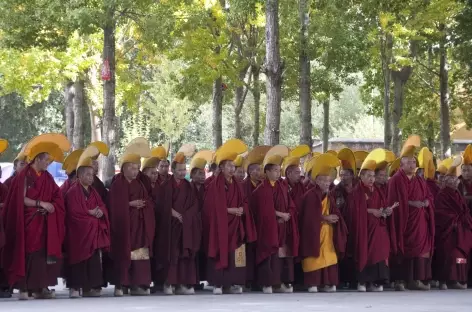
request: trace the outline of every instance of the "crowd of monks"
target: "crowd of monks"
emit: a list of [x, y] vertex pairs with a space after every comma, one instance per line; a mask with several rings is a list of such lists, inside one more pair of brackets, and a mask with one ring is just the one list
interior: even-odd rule
[[[469, 264], [472, 246], [472, 146], [468, 146], [462, 154], [438, 161], [428, 148], [420, 148], [420, 137], [412, 136], [406, 141], [399, 156], [388, 150], [354, 151], [348, 148], [314, 154], [308, 146], [301, 145], [291, 149], [283, 145], [254, 147], [251, 151], [241, 140], [231, 139], [215, 151], [203, 150], [196, 152], [193, 144], [184, 144], [170, 160], [168, 146], [151, 147], [145, 138], [136, 138], [130, 142], [119, 159], [120, 172], [104, 183], [97, 177], [99, 157], [109, 155], [108, 147], [102, 142], [93, 142], [84, 149], [72, 151], [67, 138], [60, 134], [43, 134], [26, 143], [14, 161], [14, 174], [0, 186], [0, 285], [2, 297], [10, 297], [14, 289], [19, 290], [19, 300], [55, 298], [54, 287], [59, 277], [64, 278], [71, 298], [100, 297], [103, 286], [113, 285], [116, 298], [126, 295], [142, 296], [154, 293], [192, 295], [206, 281], [213, 289], [213, 294], [238, 294], [248, 291], [290, 293], [294, 291], [335, 292], [339, 287], [376, 292], [392, 286], [395, 290], [464, 289], [471, 280]], [[59, 188], [46, 168], [54, 161], [62, 163], [69, 179]], [[9, 146], [7, 140], [0, 140], [0, 154]]]

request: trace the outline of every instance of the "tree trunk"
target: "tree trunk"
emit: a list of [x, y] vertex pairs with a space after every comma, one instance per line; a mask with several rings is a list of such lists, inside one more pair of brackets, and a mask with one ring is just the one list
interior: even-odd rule
[[213, 86], [213, 97], [212, 101], [213, 119], [212, 125], [213, 135], [213, 143], [215, 150], [222, 145], [222, 107], [223, 99], [222, 82], [222, 78], [220, 77], [214, 81]]
[[65, 118], [66, 134], [67, 138], [71, 143], [73, 142], [74, 124], [74, 113], [73, 108], [74, 90], [74, 86], [72, 82], [68, 82], [64, 89], [65, 109]]
[[266, 118], [266, 123], [264, 139], [266, 145], [275, 145], [279, 144], [280, 136], [281, 95], [282, 75], [283, 66], [280, 55], [279, 38], [279, 19], [278, 14], [279, 4], [279, 0], [267, 0], [266, 3], [266, 61], [264, 65], [267, 79], [266, 84], [267, 101]]
[[91, 101], [88, 101], [90, 119], [91, 133], [91, 141], [101, 141], [102, 139], [101, 128], [100, 126], [101, 122], [100, 118], [96, 113], [92, 104]]
[[330, 117], [329, 119], [330, 109], [330, 98], [329, 95], [327, 99], [323, 101], [323, 132], [322, 137], [323, 145], [322, 143], [323, 151], [324, 152], [328, 151], [329, 139], [329, 123]]
[[[441, 41], [439, 50], [440, 56], [440, 110], [441, 118], [440, 116], [441, 134], [441, 152], [443, 158], [448, 152], [450, 153], [451, 142], [450, 135], [450, 105], [449, 101], [448, 78], [447, 49], [445, 45], [446, 38], [445, 34]], [[444, 32], [445, 27], [443, 23], [440, 26], [440, 30]]]
[[[242, 127], [241, 114], [244, 104], [248, 90], [248, 87], [245, 88], [243, 85], [237, 87], [235, 91], [234, 104], [235, 131], [235, 138], [242, 139]], [[248, 69], [248, 66], [244, 67], [239, 73], [239, 80], [242, 84], [245, 80]], [[250, 83], [251, 73], [249, 76], [248, 86]]]
[[384, 142], [384, 147], [387, 149], [391, 149], [392, 144], [392, 136], [390, 104], [391, 82], [391, 71], [390, 67], [392, 54], [393, 43], [393, 39], [391, 35], [387, 33], [385, 36], [385, 39], [382, 43], [382, 65], [384, 84]]
[[102, 134], [103, 133], [104, 142], [109, 146], [110, 150], [108, 157], [100, 157], [103, 159], [103, 163], [101, 167], [102, 173], [102, 179], [106, 180], [115, 175], [115, 169], [117, 146], [117, 133], [119, 131], [115, 113], [115, 90], [116, 86], [115, 73], [115, 35], [116, 25], [114, 19], [114, 8], [108, 8], [107, 17], [108, 19], [107, 24], [104, 28], [104, 38], [103, 59], [108, 60], [110, 69], [110, 79], [105, 81], [103, 89], [104, 94]]
[[74, 128], [72, 144], [74, 150], [79, 149], [84, 147], [84, 130], [83, 119], [85, 103], [84, 104], [85, 99], [84, 92], [85, 92], [84, 87], [84, 80], [78, 79], [74, 84], [74, 93], [73, 104], [74, 124]]
[[398, 155], [401, 149], [401, 134], [399, 126], [400, 121], [402, 116], [403, 110], [404, 88], [406, 81], [400, 78], [402, 77], [395, 71], [393, 75], [394, 89], [394, 105], [392, 115], [392, 134], [393, 132], [392, 141], [392, 151]]
[[309, 13], [308, 15], [309, 0], [299, 0], [300, 35], [300, 51], [299, 60], [300, 72], [299, 93], [300, 115], [300, 123], [301, 127], [300, 138], [300, 144], [305, 144], [312, 147], [312, 133], [311, 110], [311, 94], [310, 71], [310, 60], [308, 54], [308, 35]]
[[252, 92], [254, 100], [254, 115], [253, 136], [252, 134], [253, 140], [253, 146], [258, 146], [259, 144], [260, 119], [260, 100], [261, 96], [260, 85], [260, 68], [256, 65], [252, 65], [251, 69], [253, 77], [253, 85]]

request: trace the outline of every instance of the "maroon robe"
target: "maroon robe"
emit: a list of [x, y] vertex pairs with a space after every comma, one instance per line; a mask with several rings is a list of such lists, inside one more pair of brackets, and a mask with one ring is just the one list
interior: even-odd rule
[[167, 181], [171, 178], [172, 178], [172, 175], [170, 174], [165, 175], [167, 176], [163, 176], [159, 174], [158, 175], [157, 182], [155, 183], [158, 183], [160, 185], [164, 184]]
[[[207, 277], [206, 276], [206, 268], [207, 264], [205, 252], [203, 248], [202, 244], [200, 244], [200, 248], [198, 252], [197, 259], [197, 284], [201, 281], [206, 281]], [[198, 209], [200, 216], [201, 221], [201, 214], [203, 207], [204, 200], [205, 194], [205, 188], [204, 184], [199, 185], [199, 188], [196, 183], [192, 182], [191, 181], [191, 185], [198, 204]]]
[[[208, 258], [208, 281], [213, 285], [219, 286], [244, 285], [246, 282], [246, 267], [236, 267], [235, 258], [235, 251], [244, 244], [254, 242], [257, 238], [256, 231], [253, 219], [248, 207], [244, 200], [243, 191], [238, 183], [226, 181], [225, 177], [221, 174], [214, 178], [213, 182], [209, 184], [206, 193], [202, 212], [203, 230], [203, 246]], [[243, 207], [245, 213], [241, 216], [236, 216], [228, 213], [226, 208], [236, 208]]]
[[[2, 215], [2, 211], [3, 207], [0, 207], [0, 260], [1, 258], [2, 250], [5, 243], [5, 236], [3, 228]], [[8, 191], [8, 189], [6, 185], [0, 182], [0, 204], [2, 204], [5, 202]], [[1, 263], [0, 264], [0, 291], [5, 288], [8, 288], [8, 284], [2, 268]]]
[[470, 255], [472, 247], [472, 217], [468, 208], [465, 200], [458, 190], [446, 187], [438, 193], [435, 203], [436, 231], [436, 247], [438, 268], [442, 268], [438, 272], [438, 279], [443, 282], [448, 282], [455, 281], [463, 283], [467, 283], [468, 276], [467, 272], [468, 268], [468, 259]]
[[[270, 181], [266, 179], [256, 188], [252, 196], [251, 210], [253, 211], [258, 237], [256, 244], [256, 252], [257, 278], [260, 286], [274, 286], [283, 283], [292, 283], [294, 279], [293, 258], [298, 256], [299, 243], [298, 222], [298, 214], [294, 203], [288, 192], [287, 185], [281, 181], [276, 181], [273, 187]], [[276, 211], [288, 213], [292, 216], [288, 222], [280, 222], [276, 215]], [[285, 255], [281, 258], [278, 251], [283, 247]]]
[[[3, 250], [3, 267], [10, 285], [16, 285], [21, 289], [28, 289], [33, 290], [45, 288], [57, 282], [62, 254], [62, 245], [65, 234], [64, 220], [65, 210], [62, 195], [51, 174], [46, 171], [38, 173], [28, 164], [17, 176], [12, 183], [2, 212], [6, 243]], [[28, 207], [24, 205], [25, 191], [26, 186], [26, 197], [35, 200], [52, 203], [55, 209], [53, 213], [45, 215], [38, 213], [37, 207]]]
[[[110, 254], [115, 270], [112, 283], [120, 288], [121, 285], [130, 286], [144, 286], [148, 287], [151, 282], [151, 276], [150, 259], [145, 258], [136, 260], [131, 260], [131, 252], [143, 248], [148, 248], [150, 258], [153, 253], [153, 243], [155, 231], [155, 224], [154, 209], [152, 201], [149, 197], [148, 192], [140, 181], [136, 179], [129, 182], [121, 172], [116, 176], [109, 193], [109, 209], [111, 232], [111, 249]], [[143, 208], [130, 207], [129, 203], [135, 200], [145, 200], [147, 205]]]
[[68, 191], [75, 182], [76, 181], [72, 182], [71, 181], [70, 179], [67, 179], [60, 187], [61, 192], [64, 199]]
[[291, 198], [294, 203], [297, 210], [297, 212], [300, 208], [303, 196], [305, 194], [306, 190], [306, 186], [300, 181], [294, 184], [290, 183], [291, 182], [287, 179], [283, 180], [283, 181], [287, 186], [289, 194]]
[[[95, 260], [93, 256], [98, 253], [99, 257], [102, 251], [108, 251], [110, 246], [110, 228], [107, 209], [97, 191], [90, 187], [86, 191], [80, 183], [74, 183], [69, 190], [65, 198], [66, 212], [66, 232], [65, 249], [67, 256], [67, 260], [68, 268], [66, 269], [68, 286], [75, 289], [80, 288], [88, 289], [101, 286], [103, 284], [101, 262]], [[96, 208], [99, 207], [103, 212], [103, 216], [99, 219], [88, 214], [88, 211]]]
[[435, 199], [440, 190], [440, 188], [435, 180], [429, 179], [430, 178], [426, 179], [426, 183], [434, 199]]
[[212, 182], [215, 180], [216, 177], [213, 173], [210, 177], [206, 178], [204, 183], [205, 187], [209, 188], [208, 187], [211, 183]]
[[[422, 281], [431, 279], [431, 258], [433, 253], [435, 229], [434, 210], [434, 199], [424, 179], [420, 177], [414, 176], [410, 179], [407, 176], [404, 171], [399, 169], [389, 181], [388, 190], [388, 198], [387, 203], [389, 207], [398, 202], [399, 206], [395, 208], [392, 216], [395, 226], [394, 230], [390, 230], [391, 242], [391, 252], [396, 258], [396, 262], [399, 264], [397, 272], [393, 272], [393, 279], [408, 281], [420, 280]], [[416, 208], [409, 205], [408, 201], [424, 201], [428, 200], [430, 206], [423, 208]]]
[[[386, 208], [386, 199], [378, 187], [374, 185], [372, 190], [367, 187], [360, 181], [354, 188], [348, 199], [348, 209], [349, 219], [351, 223], [350, 234], [350, 238], [353, 245], [353, 257], [356, 269], [360, 273], [365, 273], [359, 275], [360, 282], [385, 282], [389, 277], [386, 267], [390, 253], [390, 243], [389, 228], [393, 226], [392, 218], [376, 217], [367, 211], [369, 209], [375, 209]], [[377, 265], [377, 268], [370, 267]]]
[[[310, 191], [305, 192], [299, 212], [300, 243], [299, 256], [302, 259], [310, 257], [319, 257], [320, 253], [321, 243], [320, 239], [321, 227], [323, 221], [322, 216], [322, 202], [326, 196], [329, 196], [330, 210], [330, 214], [334, 214], [339, 217], [339, 221], [331, 226], [334, 226], [333, 237], [333, 244], [338, 256], [338, 264], [344, 255], [346, 251], [347, 233], [348, 235], [347, 227], [341, 213], [336, 207], [334, 198], [331, 192], [325, 195], [317, 185], [313, 185]], [[313, 286], [328, 285], [338, 285], [338, 265], [334, 265], [311, 272], [304, 272], [304, 284], [309, 287]]]
[[[246, 244], [246, 272], [247, 286], [252, 285], [255, 279], [256, 273], [256, 242]], [[244, 195], [245, 200], [243, 200], [247, 203], [250, 213], [254, 219], [254, 213], [251, 206], [251, 202], [253, 197], [253, 193], [259, 184], [255, 185], [248, 175], [241, 184]]]
[[[155, 258], [155, 269], [162, 272], [157, 273], [156, 276], [161, 276], [161, 281], [157, 280], [158, 284], [181, 285], [193, 285], [197, 283], [196, 262], [196, 256], [200, 246], [202, 229], [201, 228], [201, 219], [198, 207], [198, 203], [190, 182], [186, 180], [182, 180], [178, 183], [173, 177], [161, 185], [157, 196], [158, 200], [156, 204], [156, 226], [157, 230], [154, 242]], [[182, 215], [183, 222], [182, 223], [176, 218], [172, 217], [172, 208]]]
[[13, 174], [13, 175], [6, 179], [3, 183], [8, 189], [10, 188], [13, 180], [16, 175], [16, 173]]

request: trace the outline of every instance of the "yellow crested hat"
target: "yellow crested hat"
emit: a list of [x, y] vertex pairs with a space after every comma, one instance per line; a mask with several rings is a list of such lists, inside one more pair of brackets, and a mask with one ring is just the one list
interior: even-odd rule
[[368, 155], [370, 153], [366, 151], [356, 151], [354, 152], [353, 152], [355, 157], [356, 163], [356, 167], [357, 169], [361, 168], [362, 164]]
[[315, 156], [314, 156], [309, 159], [306, 160], [303, 165], [303, 169], [305, 173], [307, 175], [312, 168], [314, 163], [315, 158], [322, 154], [320, 154]]
[[371, 170], [382, 169], [388, 164], [394, 161], [395, 159], [393, 154], [389, 151], [384, 149], [379, 148], [370, 152], [364, 160], [360, 168], [362, 170]]
[[154, 157], [149, 157], [147, 158], [143, 158], [141, 161], [141, 170], [143, 170], [146, 168], [157, 168], [158, 165], [160, 161], [158, 158]]
[[166, 147], [159, 145], [161, 146], [156, 147], [151, 150], [151, 157], [154, 157], [159, 159], [160, 160], [167, 159], [168, 157], [168, 151], [164, 148]]
[[287, 146], [283, 145], [276, 145], [271, 148], [266, 154], [263, 161], [262, 168], [269, 164], [279, 165], [283, 165], [282, 164], [283, 159], [289, 155], [290, 151], [290, 150]]
[[289, 157], [285, 157], [282, 164], [282, 168], [281, 172], [282, 176], [285, 176], [286, 172], [286, 169], [291, 166], [295, 166], [299, 167], [300, 165], [300, 158], [295, 156], [287, 156]]
[[447, 170], [445, 174], [445, 175], [454, 176], [459, 176], [459, 170], [458, 170], [463, 162], [463, 157], [461, 156], [456, 156], [453, 158], [449, 158], [453, 161], [448, 161], [445, 165]]
[[90, 144], [81, 154], [78, 160], [76, 167], [78, 169], [81, 167], [91, 167], [94, 159], [95, 159], [99, 156], [98, 155], [102, 153], [98, 147], [96, 145]]
[[195, 153], [196, 146], [194, 145], [196, 144], [183, 144], [178, 151], [174, 157], [173, 162], [180, 164], [184, 164], [186, 162], [186, 158], [192, 157]]
[[247, 171], [248, 167], [253, 164], [263, 165], [262, 164], [263, 162], [266, 154], [271, 148], [271, 146], [267, 146], [263, 145], [264, 146], [257, 146], [252, 149], [245, 158], [244, 161], [244, 170]]
[[245, 153], [248, 149], [247, 145], [242, 141], [238, 139], [231, 139], [227, 141], [223, 144], [223, 145], [219, 147], [214, 156], [214, 162], [218, 165], [222, 162], [226, 160], [234, 161], [237, 157], [239, 155]]
[[400, 158], [407, 157], [414, 157], [416, 152], [416, 149], [420, 147], [421, 145], [421, 137], [417, 135], [411, 135], [404, 143], [400, 154]]
[[472, 146], [470, 143], [466, 148], [464, 152], [463, 153], [463, 164], [466, 165], [472, 165]]
[[64, 153], [70, 150], [71, 146], [70, 143], [64, 135], [55, 133], [50, 133], [46, 134], [43, 134], [35, 137], [27, 143], [24, 149], [24, 153], [27, 157], [27, 160], [30, 161], [34, 160], [39, 154], [43, 153], [47, 153], [51, 156], [51, 161], [55, 161], [61, 163], [64, 161]]
[[90, 146], [94, 146], [98, 149], [99, 153], [99, 154], [94, 157], [93, 159], [97, 159], [99, 156], [101, 154], [105, 156], [108, 156], [109, 154], [109, 148], [104, 142], [100, 141], [95, 141], [91, 143], [90, 142]]
[[434, 179], [435, 175], [435, 168], [434, 164], [433, 155], [431, 151], [426, 147], [423, 147], [420, 151], [418, 155], [418, 168], [422, 168], [424, 172], [423, 176], [427, 179]]
[[389, 176], [391, 177], [397, 172], [400, 167], [401, 162], [401, 158], [398, 158], [390, 164], [389, 169]]
[[311, 177], [313, 180], [317, 177], [321, 175], [331, 176], [332, 172], [332, 169], [337, 167], [340, 166], [340, 162], [338, 158], [331, 153], [326, 153], [322, 154], [314, 159], [313, 160], [313, 164], [311, 170]]
[[438, 168], [437, 170], [440, 174], [445, 175], [447, 174], [449, 168], [452, 166], [454, 159], [453, 157], [450, 157], [443, 160], [438, 164]]
[[238, 155], [234, 161], [235, 167], [242, 167], [244, 160], [244, 158], [240, 155]]
[[146, 158], [151, 157], [151, 152], [148, 141], [145, 138], [139, 137], [134, 139], [129, 143], [124, 152], [120, 160], [120, 164], [121, 166], [126, 163], [132, 163], [140, 165], [141, 163], [141, 158], [144, 157]]
[[74, 171], [77, 167], [78, 162], [80, 157], [84, 151], [83, 149], [79, 149], [72, 152], [65, 158], [63, 163], [62, 168], [66, 173], [68, 175]]
[[349, 169], [353, 171], [354, 175], [356, 175], [357, 168], [356, 163], [356, 159], [355, 154], [351, 149], [347, 148], [342, 148], [337, 154], [337, 158], [339, 159], [340, 163], [340, 167], [343, 169]]
[[[338, 152], [334, 150], [327, 150], [326, 153], [333, 154], [331, 155], [337, 156], [338, 154]], [[321, 153], [320, 154], [321, 156]]]
[[189, 171], [190, 172], [195, 168], [204, 169], [207, 164], [210, 163], [213, 157], [214, 152], [210, 150], [201, 150], [194, 155], [191, 161]]
[[307, 145], [298, 145], [298, 146], [291, 150], [289, 154], [289, 156], [295, 157], [302, 158], [311, 153], [311, 150], [309, 146]]
[[5, 139], [0, 139], [0, 154], [4, 152], [8, 147], [8, 141]]

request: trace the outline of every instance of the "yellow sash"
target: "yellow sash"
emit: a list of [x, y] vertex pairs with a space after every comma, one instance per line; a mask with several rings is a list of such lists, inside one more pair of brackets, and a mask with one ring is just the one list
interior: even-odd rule
[[[309, 257], [302, 260], [302, 267], [304, 272], [310, 272], [318, 270], [332, 265], [337, 264], [337, 257], [333, 242], [333, 226], [327, 223], [322, 223], [321, 227], [320, 236], [320, 256], [315, 258], [316, 257]], [[322, 202], [322, 215], [329, 215], [329, 201], [327, 196]]]
[[237, 268], [242, 267], [246, 267], [246, 251], [245, 244], [242, 244], [240, 247], [235, 250], [235, 267]]

